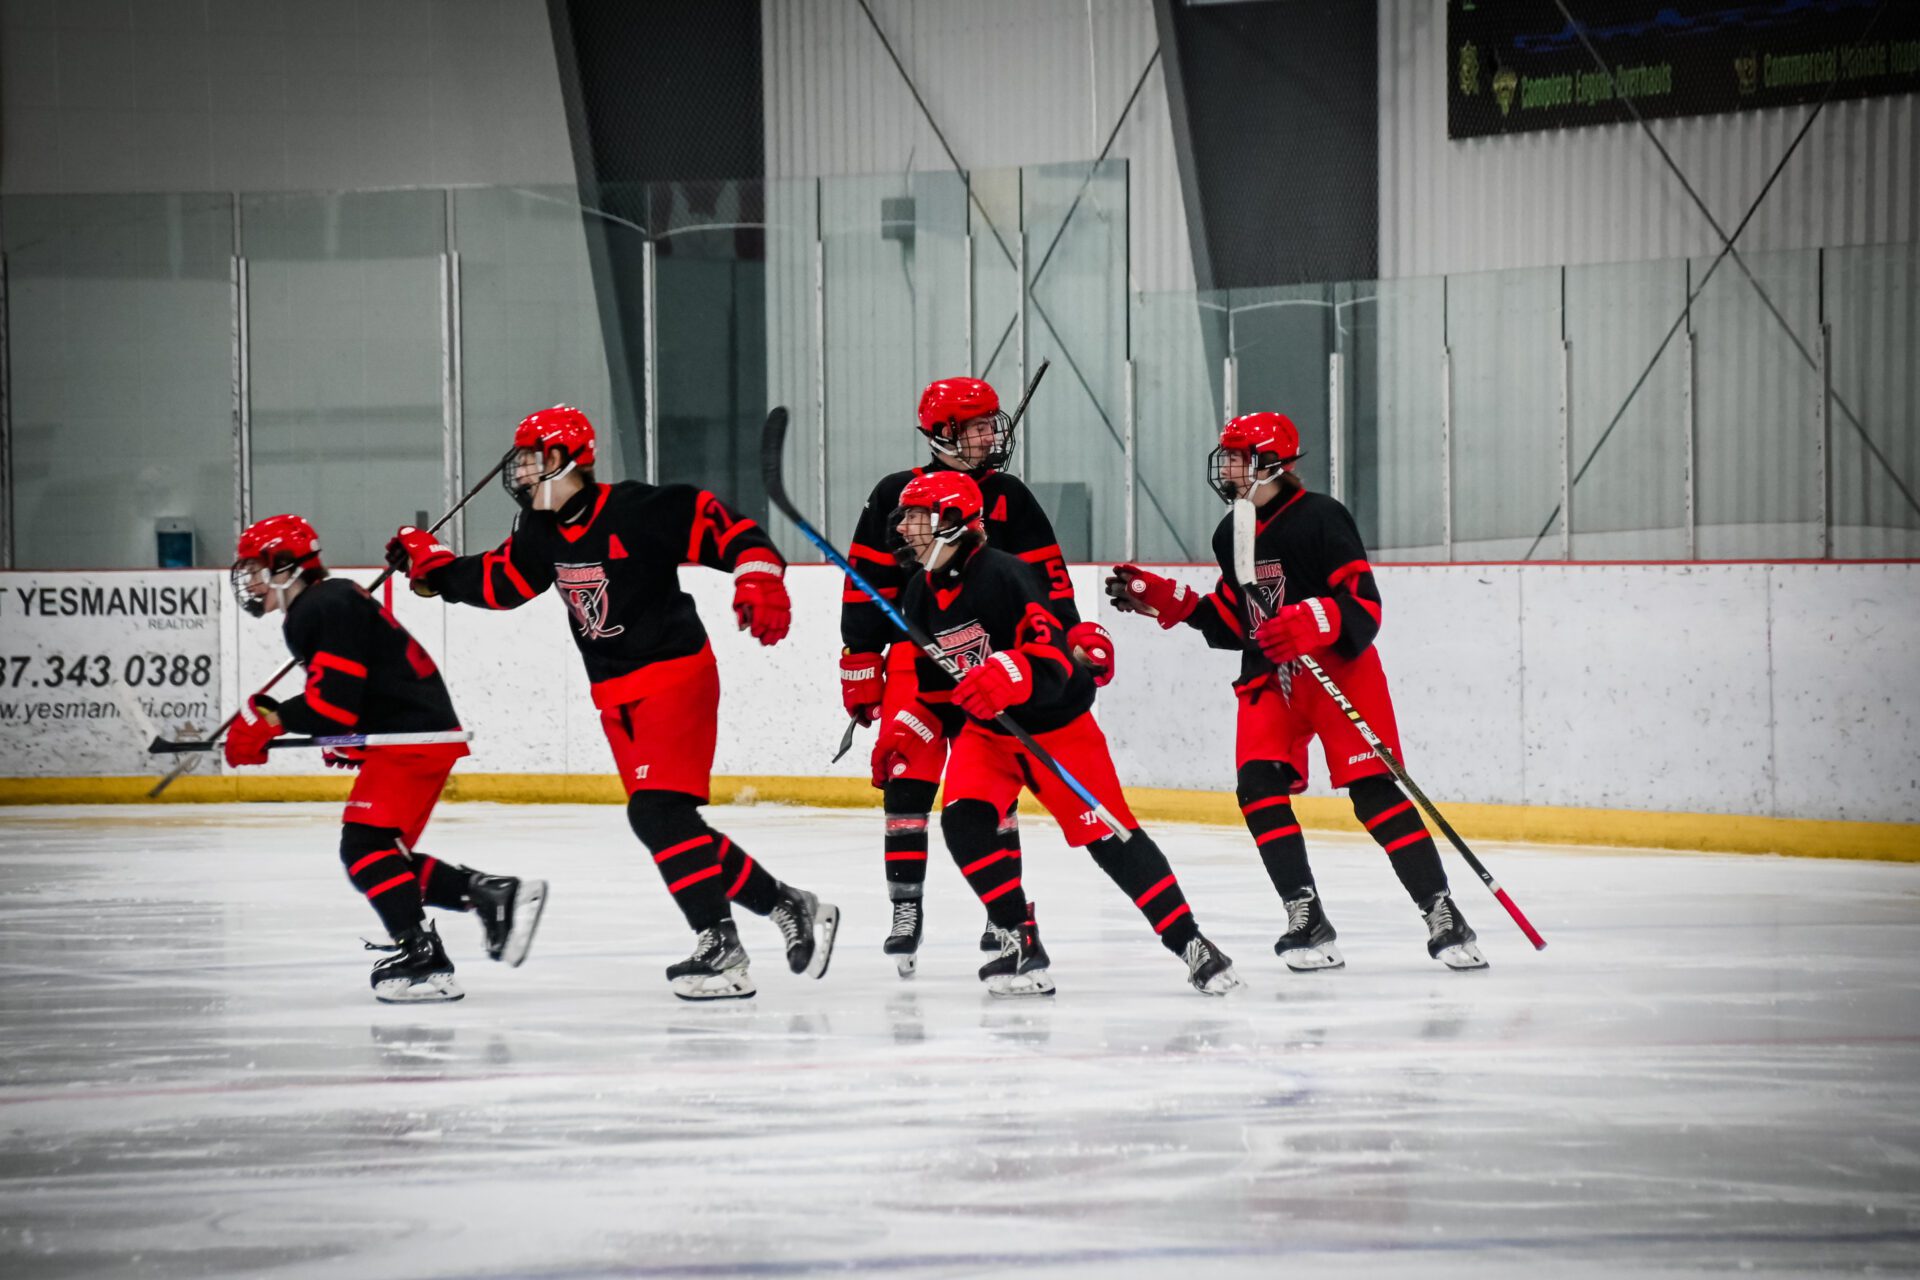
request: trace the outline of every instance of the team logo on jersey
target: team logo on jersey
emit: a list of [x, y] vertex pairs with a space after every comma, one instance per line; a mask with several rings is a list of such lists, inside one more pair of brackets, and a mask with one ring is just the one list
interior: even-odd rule
[[965, 671], [984, 662], [992, 652], [990, 639], [984, 626], [977, 621], [972, 621], [939, 633], [934, 637], [944, 653], [953, 659], [958, 670]]
[[556, 565], [556, 581], [584, 639], [594, 640], [616, 636], [624, 632], [624, 626], [608, 626], [608, 579], [604, 567], [596, 563], [583, 565]]
[[1278, 613], [1284, 599], [1286, 576], [1281, 562], [1277, 559], [1258, 561], [1256, 565], [1255, 582], [1247, 588], [1250, 622], [1254, 628]]

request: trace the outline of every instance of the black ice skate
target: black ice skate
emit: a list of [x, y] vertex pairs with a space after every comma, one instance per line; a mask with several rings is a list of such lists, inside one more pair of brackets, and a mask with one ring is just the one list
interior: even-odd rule
[[813, 893], [781, 883], [779, 898], [770, 915], [783, 934], [789, 967], [792, 973], [817, 979], [824, 976], [829, 964], [839, 921], [840, 910], [834, 905], [820, 902]]
[[1183, 948], [1181, 955], [1189, 969], [1189, 980], [1196, 990], [1205, 995], [1223, 996], [1243, 985], [1233, 970], [1231, 959], [1198, 933]]
[[1282, 899], [1288, 914], [1288, 929], [1274, 944], [1274, 951], [1292, 971], [1303, 972], [1344, 968], [1344, 958], [1334, 943], [1337, 933], [1327, 918], [1315, 888], [1310, 885], [1293, 896]]
[[883, 946], [884, 953], [894, 958], [899, 976], [905, 978], [913, 977], [917, 969], [917, 952], [921, 943], [923, 926], [922, 899], [917, 895], [897, 898], [892, 901], [892, 926]]
[[670, 966], [665, 971], [674, 994], [681, 999], [692, 1001], [749, 998], [757, 991], [748, 973], [748, 957], [739, 941], [735, 924], [728, 918], [698, 933], [692, 954], [685, 960]]
[[1487, 962], [1474, 944], [1477, 936], [1461, 915], [1448, 893], [1443, 892], [1429, 899], [1422, 909], [1430, 934], [1428, 945], [1430, 955], [1456, 970], [1473, 970], [1487, 968]]
[[465, 994], [454, 979], [454, 969], [432, 923], [400, 935], [392, 947], [368, 943], [368, 948], [392, 953], [374, 965], [370, 980], [376, 999], [384, 1003], [442, 1002], [461, 1000]]
[[547, 882], [543, 880], [523, 880], [506, 876], [493, 876], [472, 872], [467, 887], [467, 896], [482, 924], [488, 957], [516, 968], [524, 962], [545, 905]]
[[993, 927], [999, 950], [998, 956], [980, 968], [979, 977], [986, 983], [990, 994], [999, 997], [1049, 997], [1055, 994], [1055, 987], [1048, 972], [1049, 958], [1039, 938], [1031, 903], [1026, 921], [1012, 930]]

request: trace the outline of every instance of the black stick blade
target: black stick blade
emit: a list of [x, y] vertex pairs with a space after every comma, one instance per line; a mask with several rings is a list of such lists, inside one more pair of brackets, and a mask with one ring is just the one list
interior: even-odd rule
[[787, 494], [782, 473], [784, 444], [789, 425], [789, 412], [785, 406], [775, 406], [768, 415], [763, 426], [761, 455], [763, 482], [770, 499], [777, 508], [790, 519], [800, 522]]

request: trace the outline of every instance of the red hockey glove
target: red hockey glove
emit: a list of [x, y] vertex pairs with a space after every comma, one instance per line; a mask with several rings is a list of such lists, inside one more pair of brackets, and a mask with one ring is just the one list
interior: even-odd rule
[[763, 645], [773, 646], [787, 635], [791, 624], [791, 605], [782, 578], [783, 567], [776, 561], [758, 559], [739, 563], [734, 570], [736, 585], [733, 606], [740, 630], [746, 630]]
[[914, 702], [897, 710], [879, 729], [871, 758], [873, 786], [880, 789], [907, 769], [911, 752], [933, 743], [941, 734], [938, 718], [923, 704]]
[[965, 712], [982, 720], [990, 720], [1009, 707], [1025, 702], [1031, 695], [1033, 687], [1030, 664], [1024, 656], [1010, 652], [999, 652], [965, 672], [955, 688], [952, 701]]
[[1266, 657], [1275, 664], [1283, 664], [1325, 648], [1338, 640], [1342, 619], [1335, 602], [1328, 598], [1311, 598], [1305, 601], [1284, 606], [1277, 615], [1262, 623], [1255, 633], [1255, 640]]
[[1082, 621], [1067, 631], [1067, 640], [1074, 657], [1086, 666], [1098, 687], [1103, 687], [1113, 679], [1115, 657], [1114, 646], [1109, 633], [1095, 621]]
[[358, 771], [365, 759], [364, 748], [342, 747], [324, 748], [322, 754], [323, 763], [330, 768], [339, 768]]
[[229, 730], [224, 743], [224, 760], [231, 767], [264, 765], [268, 759], [268, 742], [286, 731], [277, 716], [277, 701], [264, 695], [254, 695], [243, 708]]
[[453, 562], [455, 554], [431, 533], [412, 526], [402, 526], [385, 547], [386, 562], [395, 572], [406, 574], [416, 595], [429, 596], [437, 594], [425, 580], [428, 574]]
[[1187, 619], [1199, 605], [1201, 596], [1190, 587], [1132, 565], [1118, 565], [1106, 580], [1106, 590], [1115, 607], [1121, 611], [1139, 613], [1155, 618], [1163, 629], [1169, 629]]
[[875, 723], [880, 714], [884, 688], [883, 659], [880, 654], [844, 651], [839, 665], [844, 708], [850, 717], [864, 725]]

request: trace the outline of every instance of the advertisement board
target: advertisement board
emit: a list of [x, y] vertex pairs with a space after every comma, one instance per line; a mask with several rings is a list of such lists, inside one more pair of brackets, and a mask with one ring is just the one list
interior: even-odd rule
[[219, 723], [221, 619], [226, 575], [200, 571], [10, 573], [0, 580], [0, 776], [123, 775], [158, 772], [146, 749], [153, 736], [201, 738]]
[[[1631, 121], [1624, 98], [1648, 120], [1786, 106], [1818, 101], [1920, 91], [1920, 4], [1908, 0], [1671, 0], [1575, 0], [1567, 6], [1579, 25], [1570, 24], [1554, 0], [1448, 0], [1448, 136], [1455, 139]], [[1601, 69], [1586, 45], [1590, 42], [1612, 74]]]

